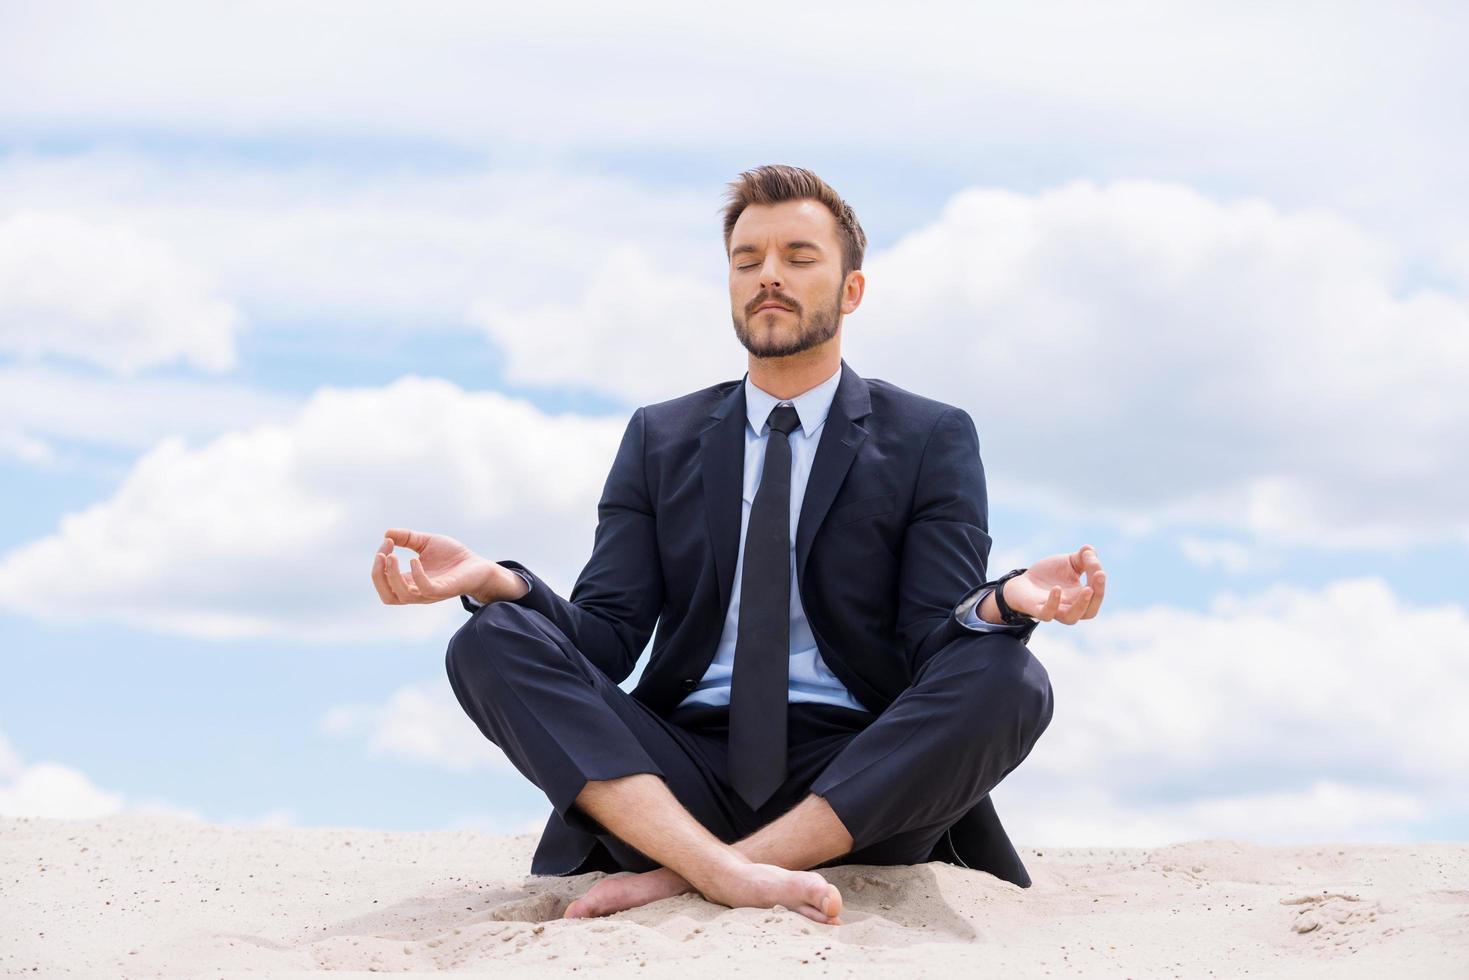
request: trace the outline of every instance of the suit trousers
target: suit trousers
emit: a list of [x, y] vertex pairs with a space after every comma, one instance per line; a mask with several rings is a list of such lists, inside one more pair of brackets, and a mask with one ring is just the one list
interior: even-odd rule
[[727, 782], [727, 706], [684, 705], [665, 718], [626, 692], [586, 658], [547, 616], [512, 602], [494, 602], [476, 611], [450, 640], [445, 663], [452, 688], [465, 712], [521, 773], [542, 790], [564, 822], [593, 834], [607, 854], [555, 872], [568, 875], [588, 869], [646, 871], [660, 865], [612, 834], [573, 802], [586, 783], [640, 773], [657, 774], [694, 818], [725, 843], [732, 843], [780, 816], [810, 792], [824, 798], [853, 838], [852, 851], [827, 863], [906, 864], [928, 862], [948, 830], [1026, 757], [1052, 717], [1053, 700], [1047, 672], [1024, 643], [1009, 634], [976, 632], [948, 643], [921, 665], [911, 685], [878, 714], [819, 703], [788, 703], [788, 779], [759, 810], [751, 810]]

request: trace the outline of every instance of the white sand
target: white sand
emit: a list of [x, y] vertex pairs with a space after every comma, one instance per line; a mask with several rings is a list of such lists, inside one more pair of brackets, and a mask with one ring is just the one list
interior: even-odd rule
[[985, 874], [938, 863], [900, 868], [847, 867], [827, 870], [847, 901], [844, 926], [822, 926], [787, 910], [733, 910], [686, 895], [602, 919], [561, 920], [561, 911], [601, 875], [564, 879], [526, 876], [534, 836], [493, 837], [469, 833], [388, 833], [340, 829], [248, 830], [132, 815], [96, 821], [0, 819], [0, 971], [35, 977], [70, 972], [88, 976], [233, 975], [248, 973], [483, 971], [500, 975], [599, 972], [678, 977], [789, 972], [786, 976], [1181, 976], [1469, 977], [1469, 844], [1266, 847], [1211, 840], [1153, 849], [1024, 849], [1035, 885], [1023, 890]]

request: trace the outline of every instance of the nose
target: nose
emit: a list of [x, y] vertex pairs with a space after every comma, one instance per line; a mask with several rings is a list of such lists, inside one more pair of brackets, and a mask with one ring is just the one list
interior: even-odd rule
[[780, 288], [782, 281], [779, 274], [779, 267], [778, 258], [772, 248], [761, 265], [759, 280], [762, 288]]

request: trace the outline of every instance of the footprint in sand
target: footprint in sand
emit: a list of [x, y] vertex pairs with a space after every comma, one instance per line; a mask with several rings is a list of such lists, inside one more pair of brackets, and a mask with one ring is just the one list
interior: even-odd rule
[[1309, 935], [1320, 945], [1348, 945], [1365, 939], [1367, 933], [1383, 933], [1387, 931], [1377, 922], [1381, 904], [1374, 900], [1365, 900], [1359, 895], [1340, 893], [1324, 893], [1303, 895], [1279, 899], [1281, 905], [1297, 907], [1289, 928], [1298, 935]]

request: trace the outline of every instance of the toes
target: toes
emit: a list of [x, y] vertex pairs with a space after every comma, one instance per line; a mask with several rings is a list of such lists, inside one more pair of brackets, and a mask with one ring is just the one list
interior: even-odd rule
[[821, 910], [830, 918], [837, 919], [842, 910], [843, 902], [840, 893], [836, 886], [828, 884], [828, 892]]
[[839, 890], [819, 875], [812, 873], [803, 896], [806, 900], [798, 910], [817, 921], [831, 924], [840, 924], [839, 916], [842, 910], [842, 900]]
[[603, 914], [605, 903], [601, 900], [597, 889], [595, 885], [591, 890], [568, 905], [564, 917], [571, 918], [595, 917]]
[[803, 904], [796, 907], [794, 911], [816, 922], [824, 924], [840, 924], [839, 921], [834, 921], [827, 916], [820, 909], [807, 905]]

